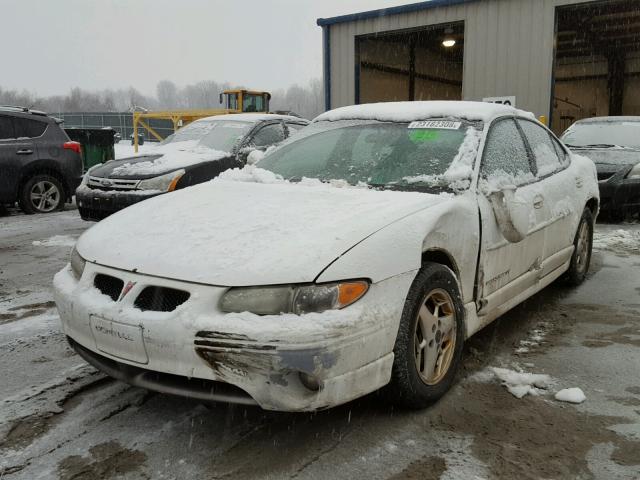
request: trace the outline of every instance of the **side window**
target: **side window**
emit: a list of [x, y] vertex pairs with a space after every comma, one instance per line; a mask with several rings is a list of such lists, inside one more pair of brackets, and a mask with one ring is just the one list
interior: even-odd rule
[[291, 136], [306, 126], [306, 125], [291, 123], [286, 123], [289, 134], [289, 136]]
[[527, 151], [523, 138], [513, 119], [507, 119], [496, 122], [490, 129], [484, 150], [481, 169], [481, 173], [484, 178], [511, 176], [517, 185], [523, 184], [533, 179]]
[[561, 165], [555, 148], [551, 140], [549, 133], [542, 127], [532, 122], [524, 120], [517, 120], [523, 130], [535, 159], [537, 167], [537, 176], [542, 177], [546, 176], [560, 169]]
[[257, 133], [255, 133], [251, 142], [255, 147], [266, 147], [280, 142], [284, 140], [284, 130], [281, 124], [277, 123], [278, 124], [273, 124], [267, 125], [259, 129]]
[[23, 118], [14, 118], [14, 125], [16, 136], [19, 138], [32, 138], [41, 136], [44, 132], [46, 128], [47, 124], [44, 122]]
[[560, 160], [561, 165], [564, 167], [568, 166], [570, 163], [570, 157], [563, 148], [560, 143], [557, 139], [550, 135], [552, 143]]
[[11, 117], [0, 116], [0, 140], [12, 139], [15, 138], [13, 123]]

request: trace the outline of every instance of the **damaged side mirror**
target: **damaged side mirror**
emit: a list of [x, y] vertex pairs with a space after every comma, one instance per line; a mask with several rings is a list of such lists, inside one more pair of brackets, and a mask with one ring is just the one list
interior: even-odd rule
[[530, 212], [527, 204], [516, 197], [515, 188], [507, 188], [491, 193], [488, 197], [498, 225], [503, 236], [511, 243], [517, 243], [523, 240], [527, 236], [528, 230]]

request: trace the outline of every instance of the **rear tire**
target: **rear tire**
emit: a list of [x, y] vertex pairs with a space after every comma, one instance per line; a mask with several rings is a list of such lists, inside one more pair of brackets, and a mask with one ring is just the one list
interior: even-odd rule
[[440, 264], [426, 263], [418, 274], [409, 291], [405, 304], [394, 349], [394, 361], [391, 381], [387, 388], [389, 395], [394, 403], [411, 408], [424, 408], [440, 398], [448, 391], [452, 384], [461, 359], [465, 334], [464, 309], [456, 278], [450, 269]]
[[65, 192], [63, 187], [59, 180], [52, 176], [44, 174], [39, 174], [32, 177], [25, 182], [20, 190], [18, 202], [20, 207], [24, 213], [28, 214], [43, 213], [48, 213], [63, 209], [65, 201]]
[[588, 272], [591, 258], [593, 241], [593, 216], [589, 208], [584, 209], [574, 240], [574, 251], [572, 255], [569, 268], [565, 275], [565, 280], [569, 285], [574, 286], [580, 285], [585, 279]]

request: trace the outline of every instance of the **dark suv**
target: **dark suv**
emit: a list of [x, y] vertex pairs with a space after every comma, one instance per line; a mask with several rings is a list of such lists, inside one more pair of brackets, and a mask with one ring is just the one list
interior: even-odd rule
[[83, 166], [80, 143], [72, 142], [60, 126], [60, 121], [41, 112], [19, 107], [0, 106], [0, 204], [13, 204], [17, 201], [21, 209], [26, 213], [47, 213], [64, 208], [65, 201], [70, 201], [75, 190], [82, 180]]

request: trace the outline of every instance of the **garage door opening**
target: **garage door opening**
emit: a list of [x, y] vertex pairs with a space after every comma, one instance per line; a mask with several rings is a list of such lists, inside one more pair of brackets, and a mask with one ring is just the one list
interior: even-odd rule
[[464, 37], [464, 21], [416, 29], [381, 33], [356, 37], [355, 51], [356, 55], [356, 72], [355, 99], [356, 103], [365, 103], [389, 101], [424, 100], [460, 100], [462, 96]]
[[557, 26], [552, 114], [552, 129], [559, 134], [579, 119], [597, 116], [640, 115], [640, 10], [638, 0], [612, 0], [559, 8], [556, 12]]

